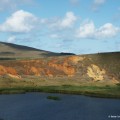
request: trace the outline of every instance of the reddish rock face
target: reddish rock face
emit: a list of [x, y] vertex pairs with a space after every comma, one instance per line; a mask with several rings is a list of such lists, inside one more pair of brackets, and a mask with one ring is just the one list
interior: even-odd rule
[[[55, 57], [45, 58], [30, 60], [14, 60], [4, 61], [0, 61], [0, 76], [4, 75], [8, 75], [13, 77], [16, 78], [20, 78], [24, 75], [29, 75], [45, 77], [57, 77], [55, 76], [62, 77], [66, 76], [69, 77], [74, 77], [74, 79], [81, 80], [92, 81], [90, 80], [96, 81], [113, 80], [115, 83], [116, 81], [118, 82], [120, 77], [119, 70], [118, 60], [116, 60], [113, 64], [111, 60], [111, 65], [109, 62], [108, 64], [108, 60], [107, 56], [103, 63], [101, 62], [101, 58], [97, 59], [99, 58], [95, 59], [97, 58], [93, 56], [88, 55], [90, 56], [79, 56]], [[113, 71], [117, 70], [116, 71], [116, 72]]]
[[7, 67], [0, 65], [0, 75], [10, 74], [15, 75], [17, 75], [17, 71], [13, 68], [11, 67]]
[[6, 69], [7, 68], [1, 65], [0, 66], [0, 75], [3, 75], [7, 73]]
[[72, 63], [72, 59], [69, 58], [71, 57], [69, 57], [65, 58], [55, 59], [55, 58], [48, 60], [41, 59], [37, 60], [25, 60], [13, 61], [9, 61], [8, 63], [8, 61], [0, 63], [0, 75], [10, 74], [13, 75], [27, 75], [44, 76], [48, 76], [52, 77], [57, 76], [73, 76], [75, 73], [75, 67], [70, 64], [71, 61]]
[[55, 59], [54, 59], [48, 62], [49, 69], [50, 68], [51, 68], [57, 71], [58, 71], [58, 76], [60, 71], [61, 73], [62, 71], [63, 75], [72, 76], [75, 74], [75, 69], [70, 63], [69, 59], [63, 59], [60, 61], [59, 61]]

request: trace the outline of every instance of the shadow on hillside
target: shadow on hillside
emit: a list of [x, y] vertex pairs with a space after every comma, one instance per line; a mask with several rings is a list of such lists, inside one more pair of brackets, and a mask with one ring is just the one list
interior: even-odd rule
[[16, 53], [12, 52], [0, 52], [0, 55], [14, 55]]
[[49, 53], [45, 53], [39, 54], [45, 57], [60, 56], [64, 56], [74, 55], [76, 54], [71, 53], [57, 53], [47, 52]]

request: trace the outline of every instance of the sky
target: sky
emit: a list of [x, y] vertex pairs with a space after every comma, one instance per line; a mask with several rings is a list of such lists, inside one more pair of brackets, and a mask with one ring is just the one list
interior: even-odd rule
[[120, 0], [0, 0], [0, 41], [18, 44], [32, 47], [44, 50], [55, 52], [68, 52], [78, 54], [87, 54], [105, 52], [109, 52], [120, 51]]

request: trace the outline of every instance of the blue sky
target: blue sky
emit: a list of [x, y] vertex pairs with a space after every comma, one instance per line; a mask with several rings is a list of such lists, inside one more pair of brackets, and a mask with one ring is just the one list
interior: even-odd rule
[[120, 51], [120, 0], [43, 0], [0, 0], [0, 41], [8, 42], [23, 45], [25, 45], [45, 50], [56, 52], [70, 52], [78, 54], [88, 54], [92, 53], [105, 52]]

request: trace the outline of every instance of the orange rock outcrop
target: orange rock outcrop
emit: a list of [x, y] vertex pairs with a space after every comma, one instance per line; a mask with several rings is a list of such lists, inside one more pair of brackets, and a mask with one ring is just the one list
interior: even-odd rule
[[15, 75], [17, 75], [17, 71], [13, 68], [11, 67], [7, 67], [0, 65], [0, 75], [10, 74]]
[[77, 61], [72, 58], [68, 57], [69, 58], [63, 58], [57, 59], [53, 58], [49, 60], [40, 59], [38, 60], [24, 60], [12, 61], [6, 62], [8, 63], [4, 62], [0, 63], [0, 75], [10, 74], [11, 75], [27, 75], [44, 76], [51, 76], [49, 77], [58, 76], [72, 76], [76, 73], [74, 72], [76, 71], [74, 66], [70, 64], [71, 61], [75, 62]]

